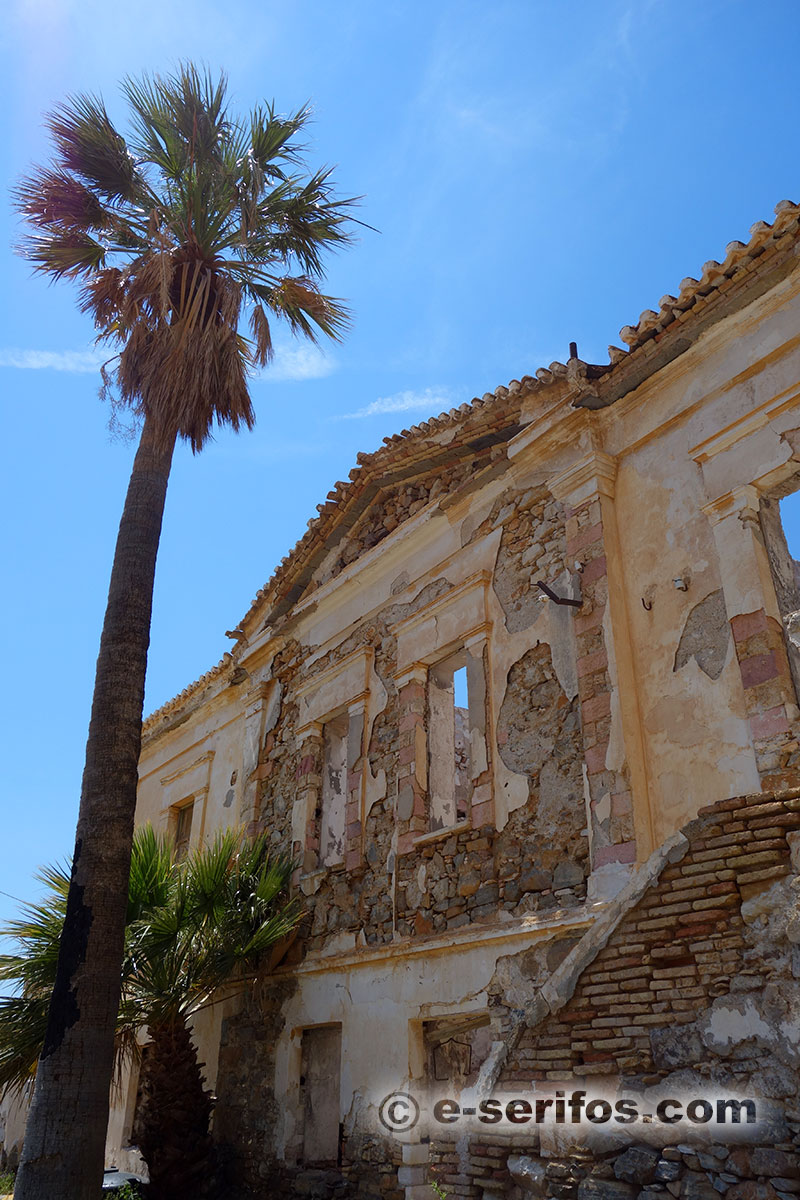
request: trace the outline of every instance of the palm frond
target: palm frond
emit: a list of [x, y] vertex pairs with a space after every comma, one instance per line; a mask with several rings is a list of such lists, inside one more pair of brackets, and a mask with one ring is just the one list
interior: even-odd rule
[[127, 926], [134, 926], [136, 922], [146, 920], [150, 914], [162, 908], [167, 904], [174, 885], [174, 849], [166, 839], [157, 835], [149, 823], [138, 829], [135, 834], [132, 849], [127, 917]]
[[274, 356], [274, 349], [269, 321], [261, 304], [253, 305], [250, 318], [250, 326], [254, 341], [252, 353], [252, 360], [255, 365], [263, 367], [268, 365]]
[[5, 996], [0, 998], [0, 1098], [7, 1092], [19, 1091], [34, 1078], [37, 1063], [45, 1036], [49, 1006], [49, 995], [43, 997]]
[[12, 193], [17, 208], [24, 218], [37, 227], [54, 227], [64, 230], [90, 231], [102, 229], [109, 223], [108, 211], [93, 190], [73, 175], [64, 170], [36, 167], [28, 178], [22, 181]]
[[57, 148], [61, 166], [83, 180], [106, 200], [134, 200], [139, 193], [137, 173], [124, 139], [114, 127], [101, 100], [88, 95], [76, 95], [57, 107], [48, 119], [47, 123]]
[[[273, 104], [259, 106], [242, 120], [232, 118], [227, 109], [227, 79], [184, 63], [169, 75], [146, 75], [122, 84], [131, 117], [128, 140], [115, 129], [100, 98], [73, 96], [48, 118], [55, 149], [52, 165], [35, 169], [17, 188], [16, 203], [30, 230], [19, 248], [37, 271], [78, 281], [81, 307], [93, 317], [99, 340], [115, 342], [120, 354], [104, 368], [102, 393], [112, 395], [114, 413], [125, 407], [137, 418], [150, 417], [165, 447], [178, 434], [198, 452], [218, 426], [252, 427], [255, 417], [247, 385], [252, 367], [266, 367], [273, 355], [273, 321], [285, 322], [296, 337], [341, 339], [350, 322], [345, 305], [320, 288], [326, 253], [350, 242], [355, 200], [336, 197], [330, 170], [306, 171], [301, 134], [311, 115], [308, 105], [287, 116], [278, 114]], [[253, 340], [248, 342], [239, 327], [246, 318]]]
[[288, 323], [293, 334], [301, 335], [316, 343], [318, 339], [318, 329], [332, 340], [340, 341], [350, 324], [350, 316], [346, 306], [334, 298], [323, 294], [309, 277], [285, 277], [272, 287], [250, 284], [249, 290], [266, 303], [274, 312]]
[[34, 270], [51, 275], [55, 279], [63, 277], [76, 279], [102, 269], [105, 263], [105, 247], [86, 234], [76, 230], [53, 235], [30, 235], [22, 245], [20, 253], [34, 265]]
[[[197, 849], [184, 862], [175, 862], [172, 842], [146, 825], [136, 831], [132, 854], [120, 1007], [117, 1024], [117, 1066], [137, 1055], [139, 1031], [148, 1024], [186, 1019], [221, 995], [235, 994], [260, 967], [266, 952], [294, 931], [302, 914], [298, 900], [288, 897], [294, 862], [289, 856], [272, 852], [268, 833], [248, 840], [239, 829], [220, 833], [209, 846]], [[0, 999], [0, 1088], [21, 1087], [33, 1072], [43, 1041], [50, 997], [55, 979], [59, 943], [71, 872], [59, 865], [42, 870], [38, 876], [48, 893], [39, 903], [25, 905], [19, 917], [0, 932], [15, 939], [19, 952], [0, 956], [0, 980], [12, 983], [17, 993]]]
[[285, 117], [276, 116], [274, 105], [260, 106], [253, 110], [250, 120], [250, 154], [252, 163], [257, 166], [266, 178], [283, 178], [282, 171], [276, 164], [301, 162], [306, 147], [293, 139], [311, 118], [311, 107], [307, 104], [295, 113]]

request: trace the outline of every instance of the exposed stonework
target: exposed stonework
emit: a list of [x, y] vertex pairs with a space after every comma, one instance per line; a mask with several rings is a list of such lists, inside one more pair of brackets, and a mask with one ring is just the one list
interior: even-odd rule
[[539, 580], [549, 583], [561, 575], [565, 568], [566, 544], [562, 506], [549, 495], [545, 489], [531, 489], [520, 496], [509, 495], [501, 497], [486, 522], [471, 535], [473, 539], [501, 524], [503, 531], [494, 571], [493, 587], [504, 611], [506, 627], [509, 633], [516, 633], [531, 626], [539, 616], [543, 594], [536, 585]]
[[[274, 1045], [284, 1026], [283, 1006], [296, 987], [294, 980], [286, 980], [276, 983], [270, 980], [242, 998], [239, 1012], [225, 1021], [221, 1032], [214, 1127], [215, 1139], [224, 1150], [230, 1185], [235, 1186], [257, 1186], [269, 1180], [272, 1171], [270, 1142], [281, 1102], [274, 1089]], [[231, 1153], [227, 1153], [226, 1147], [236, 1147]]]
[[459, 486], [483, 465], [479, 459], [471, 459], [435, 475], [414, 479], [380, 496], [380, 500], [372, 505], [349, 533], [343, 545], [337, 549], [314, 576], [313, 585], [318, 586], [337, 576], [341, 571], [363, 553], [379, 543], [400, 525], [425, 507], [429, 502], [454, 493]]
[[[331, 490], [305, 534], [233, 630], [233, 653], [148, 721], [140, 769], [139, 818], [167, 826], [174, 807], [191, 804], [197, 840], [233, 823], [268, 831], [277, 850], [292, 848], [306, 917], [262, 1004], [223, 1014], [213, 1011], [197, 1037], [219, 1095], [217, 1135], [231, 1150], [244, 1197], [282, 1188], [285, 1194], [431, 1200], [428, 1170], [436, 1171], [449, 1197], [520, 1200], [528, 1192], [561, 1200], [682, 1200], [731, 1193], [731, 1200], [788, 1200], [799, 1193], [793, 1159], [767, 1160], [767, 1145], [718, 1157], [712, 1147], [566, 1145], [517, 1131], [399, 1143], [379, 1125], [378, 1103], [392, 1088], [415, 1094], [448, 1071], [459, 1087], [515, 1086], [581, 1077], [633, 1080], [736, 1078], [782, 1106], [771, 1150], [790, 1156], [798, 1130], [794, 998], [798, 967], [790, 833], [798, 824], [797, 800], [771, 794], [800, 782], [800, 717], [793, 666], [795, 568], [776, 519], [776, 501], [800, 485], [799, 208], [781, 206], [774, 227], [762, 226], [622, 334], [630, 352], [612, 351], [610, 364], [558, 363], [388, 440]], [[338, 1109], [331, 1069], [323, 1114], [309, 1118], [309, 1092], [341, 1045]], [[132, 1078], [112, 1123], [110, 1146], [123, 1146], [136, 1087]]]

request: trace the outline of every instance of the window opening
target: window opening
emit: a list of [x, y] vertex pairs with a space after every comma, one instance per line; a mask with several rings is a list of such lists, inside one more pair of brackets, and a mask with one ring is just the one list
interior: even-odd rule
[[472, 793], [472, 781], [468, 684], [465, 652], [461, 651], [431, 669], [429, 673], [429, 760], [430, 830], [447, 828], [466, 818]]
[[177, 808], [175, 816], [175, 859], [181, 861], [186, 858], [189, 850], [191, 837], [194, 803], [191, 801]]

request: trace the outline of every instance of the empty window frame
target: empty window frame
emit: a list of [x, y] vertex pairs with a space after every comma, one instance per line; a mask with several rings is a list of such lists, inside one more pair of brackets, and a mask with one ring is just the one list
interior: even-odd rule
[[467, 818], [472, 794], [472, 772], [468, 682], [466, 652], [462, 650], [430, 668], [428, 679], [428, 700], [429, 722], [428, 738], [429, 770], [429, 822], [431, 830], [450, 828]]
[[193, 819], [194, 801], [190, 800], [182, 804], [175, 806], [172, 811], [172, 818], [173, 834], [176, 860], [181, 861], [186, 858], [190, 847]]
[[346, 713], [327, 721], [323, 727], [323, 765], [320, 810], [320, 826], [319, 863], [322, 868], [341, 864], [344, 860], [348, 763], [348, 739], [349, 721]]
[[476, 1083], [478, 1070], [490, 1051], [493, 1037], [489, 1014], [485, 1013], [470, 1013], [450, 1016], [423, 1022], [423, 1045], [425, 1056], [425, 1072], [428, 1083], [435, 1085], [446, 1081], [457, 1091], [464, 1086]]

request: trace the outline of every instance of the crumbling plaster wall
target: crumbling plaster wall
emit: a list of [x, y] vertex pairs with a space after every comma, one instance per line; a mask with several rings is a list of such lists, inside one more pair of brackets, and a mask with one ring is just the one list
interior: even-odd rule
[[30, 1098], [30, 1085], [21, 1092], [7, 1093], [0, 1101], [0, 1172], [7, 1169], [16, 1170], [22, 1151]]
[[[617, 461], [616, 498], [623, 543], [623, 575], [640, 698], [655, 845], [662, 841], [703, 804], [755, 788], [773, 764], [796, 769], [796, 710], [787, 714], [793, 727], [772, 759], [760, 758], [753, 745], [765, 730], [747, 724], [750, 715], [730, 622], [761, 609], [777, 619], [774, 586], [768, 570], [753, 564], [753, 524], [748, 522], [748, 504], [758, 508], [758, 493], [741, 499], [727, 536], [721, 538], [714, 502], [755, 482], [766, 493], [797, 470], [785, 432], [800, 425], [800, 353], [795, 342], [800, 303], [786, 285], [744, 311], [718, 324], [674, 365], [602, 414], [603, 446]], [[791, 699], [784, 682], [779, 695], [763, 696], [763, 711], [772, 710], [776, 700]], [[674, 580], [685, 580], [686, 591], [675, 587]]]
[[[301, 600], [270, 629], [254, 618], [236, 650], [237, 670], [181, 724], [167, 721], [144, 749], [139, 819], [163, 814], [163, 778], [196, 770], [196, 760], [210, 753], [206, 834], [235, 820], [269, 829], [276, 847], [294, 846], [304, 857], [299, 882], [309, 910], [292, 958], [298, 990], [283, 994], [274, 1027], [290, 1031], [263, 1059], [278, 1070], [276, 1089], [293, 1086], [292, 1048], [303, 1025], [341, 1019], [344, 1039], [343, 1105], [375, 1076], [361, 1049], [364, 1014], [376, 1009], [375, 1037], [402, 1030], [464, 1004], [499, 1005], [496, 946], [478, 942], [495, 926], [535, 941], [547, 929], [583, 919], [587, 880], [640, 860], [706, 803], [760, 787], [772, 763], [793, 770], [795, 709], [784, 679], [752, 677], [761, 655], [773, 661], [780, 614], [750, 513], [797, 470], [790, 435], [800, 424], [792, 381], [800, 376], [795, 336], [800, 304], [780, 287], [752, 307], [720, 324], [674, 364], [606, 411], [593, 414], [562, 405], [524, 410], [525, 427], [506, 450], [387, 489], [320, 566]], [[464, 828], [424, 835], [400, 818], [400, 794], [409, 769], [424, 789], [425, 668], [458, 647], [459, 594], [484, 597], [480, 658], [485, 681], [485, 774], [476, 780], [472, 821]], [[361, 747], [349, 761], [349, 856], [340, 870], [318, 871], [313, 864], [313, 797], [320, 782], [323, 720], [350, 706], [343, 664], [354, 656], [368, 663]], [[398, 666], [398, 626], [431, 610], [417, 679]], [[423, 985], [412, 948], [436, 944], [455, 962]], [[324, 674], [333, 698], [309, 720], [304, 701]], [[560, 596], [584, 599], [580, 611], [545, 600], [536, 585], [540, 578]], [[289, 1109], [277, 1146], [292, 1147], [297, 1132]], [[239, 1055], [235, 1021], [223, 1035], [231, 1060]], [[526, 975], [510, 968], [508, 986], [524, 990]], [[369, 964], [389, 947], [391, 966]], [[250, 1076], [238, 1057], [240, 1094]], [[725, 505], [743, 489], [740, 507]], [[459, 982], [468, 963], [469, 990]]]
[[[225, 1023], [220, 1061], [219, 1139], [235, 1147], [242, 1165], [242, 1181], [254, 1189], [283, 1165], [293, 1171], [302, 1153], [301, 1045], [304, 1028], [340, 1023], [342, 1032], [340, 1116], [344, 1137], [344, 1169], [364, 1186], [391, 1197], [396, 1191], [400, 1148], [393, 1139], [378, 1136], [377, 1105], [386, 1094], [398, 1089], [421, 1090], [426, 1076], [425, 1023], [454, 1014], [488, 1014], [498, 999], [486, 986], [496, 978], [499, 961], [538, 954], [546, 961], [548, 948], [561, 939], [572, 945], [589, 924], [584, 913], [530, 915], [522, 928], [486, 930], [477, 942], [467, 930], [432, 937], [423, 944], [330, 951], [326, 958], [312, 957], [294, 968], [281, 968], [264, 986], [260, 996]], [[374, 1156], [368, 1146], [381, 1148]]]
[[[447, 929], [504, 912], [512, 915], [578, 901], [583, 896], [588, 868], [574, 638], [569, 611], [542, 600], [535, 582], [540, 576], [569, 593], [574, 583], [566, 569], [563, 516], [544, 488], [511, 487], [509, 478], [473, 492], [445, 510], [428, 512], [402, 539], [385, 539], [382, 558], [313, 591], [281, 633], [288, 638], [272, 664], [273, 678], [279, 679], [283, 704], [263, 754], [259, 818], [277, 840], [291, 838], [297, 849], [302, 828], [313, 813], [294, 797], [307, 786], [313, 795], [321, 770], [321, 741], [314, 733], [299, 745], [294, 731], [305, 719], [295, 703], [317, 677], [335, 680], [336, 665], [365, 650], [371, 651], [378, 699], [367, 704], [367, 755], [350, 766], [367, 774], [362, 860], [356, 873], [315, 873], [312, 858], [305, 864], [304, 890], [309, 897], [310, 950], [320, 951], [331, 937], [361, 938], [368, 943]], [[487, 624], [485, 721], [489, 786], [478, 783], [489, 804], [474, 796], [471, 826], [398, 845], [398, 801], [402, 780], [404, 712], [397, 679], [397, 627], [411, 618], [456, 592], [484, 572]], [[431, 661], [453, 649], [461, 625], [457, 607], [430, 621], [425, 649]], [[332, 689], [331, 713], [349, 700]]]

